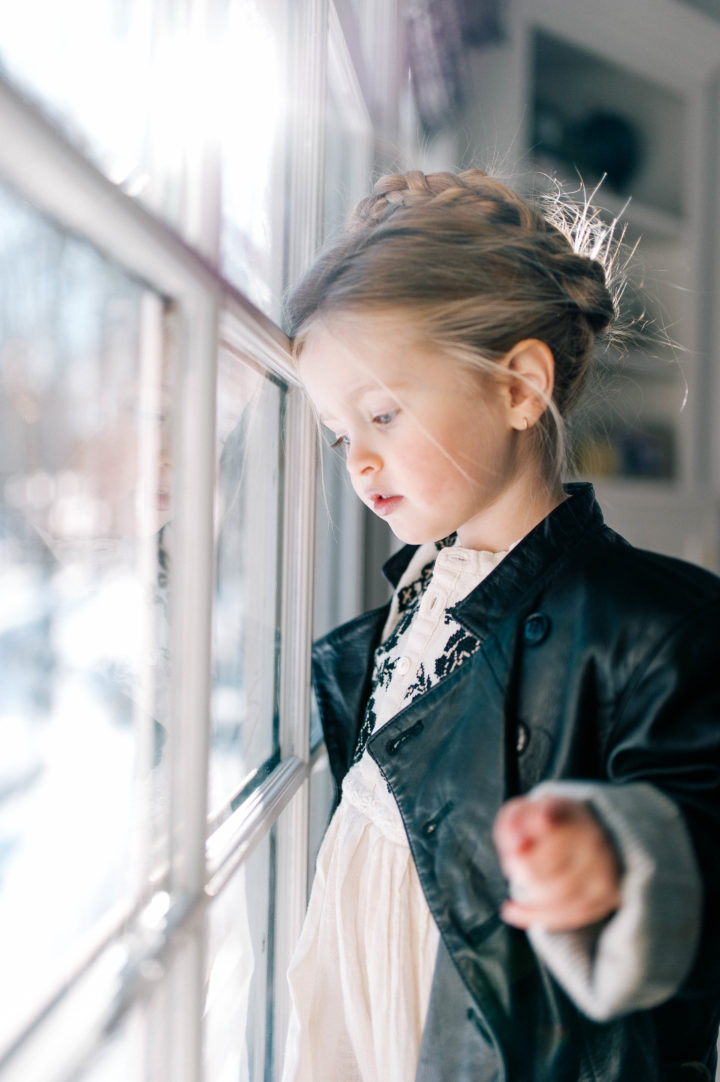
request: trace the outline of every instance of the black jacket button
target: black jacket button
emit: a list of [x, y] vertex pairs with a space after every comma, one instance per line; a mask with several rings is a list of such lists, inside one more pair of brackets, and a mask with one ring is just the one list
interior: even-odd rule
[[541, 612], [537, 612], [528, 616], [524, 623], [522, 633], [523, 640], [526, 645], [533, 646], [538, 645], [544, 641], [548, 634], [550, 629], [550, 620], [548, 616]]
[[516, 751], [521, 756], [526, 749], [530, 739], [530, 733], [526, 724], [522, 722], [519, 722], [516, 730]]

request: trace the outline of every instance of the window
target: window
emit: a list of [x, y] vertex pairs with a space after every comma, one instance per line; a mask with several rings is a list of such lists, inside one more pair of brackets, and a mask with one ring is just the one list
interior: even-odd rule
[[[73, 961], [104, 923], [131, 909], [139, 870], [132, 820], [140, 788], [154, 787], [161, 733], [167, 724], [166, 598], [160, 572], [166, 522], [172, 515], [163, 413], [164, 382], [159, 352], [150, 348], [163, 315], [161, 298], [86, 243], [64, 233], [6, 189], [0, 191], [0, 231], [4, 237], [0, 367], [3, 444], [1, 470], [0, 725], [5, 745], [0, 813], [0, 942], [4, 960], [0, 1039], [7, 1040], [61, 981]], [[156, 817], [147, 816], [146, 839], [160, 827]], [[52, 920], [45, 913], [52, 898]]]
[[[0, 514], [0, 1082], [156, 1082], [273, 1082], [281, 1061], [288, 1006], [284, 974], [304, 914], [309, 874], [330, 803], [326, 756], [310, 735], [309, 653], [312, 617], [315, 431], [293, 373], [280, 323], [281, 294], [368, 179], [373, 128], [335, 8], [324, 0], [69, 1], [29, 0], [4, 23], [0, 57]], [[344, 509], [342, 487], [330, 480], [330, 499], [340, 506], [350, 558], [360, 566], [360, 522]], [[374, 4], [362, 39], [392, 40], [395, 6]], [[325, 593], [319, 602], [320, 622], [337, 619], [360, 600]]]

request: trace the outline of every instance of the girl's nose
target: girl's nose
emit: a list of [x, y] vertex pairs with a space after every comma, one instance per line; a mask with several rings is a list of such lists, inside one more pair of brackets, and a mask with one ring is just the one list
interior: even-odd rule
[[368, 447], [360, 444], [351, 444], [348, 450], [346, 462], [347, 468], [351, 475], [361, 475], [370, 473], [379, 469], [381, 462], [380, 457], [372, 450]]

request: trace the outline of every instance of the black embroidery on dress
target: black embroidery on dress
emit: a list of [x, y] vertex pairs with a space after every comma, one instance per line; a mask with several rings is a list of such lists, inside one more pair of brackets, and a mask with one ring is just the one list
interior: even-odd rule
[[[396, 650], [399, 639], [408, 629], [416, 614], [423, 594], [432, 577], [434, 561], [421, 569], [420, 576], [398, 593], [398, 608], [400, 616], [394, 629], [388, 637], [375, 651], [370, 695], [367, 702], [353, 757], [353, 763], [358, 762], [364, 752], [377, 720], [377, 704], [379, 696], [388, 690], [398, 661]], [[481, 644], [477, 638], [459, 625], [447, 611], [444, 616], [445, 624], [457, 630], [452, 631], [442, 655], [434, 661], [430, 670], [421, 662], [405, 694], [403, 708], [424, 694], [442, 679], [453, 672], [479, 649]], [[435, 543], [437, 551], [455, 543], [456, 534]]]
[[400, 638], [410, 626], [419, 606], [420, 600], [422, 595], [418, 594], [405, 609], [399, 619], [395, 627], [388, 637], [378, 648], [380, 654], [393, 652]]
[[398, 592], [398, 610], [401, 614], [414, 602], [422, 595], [432, 577], [434, 566], [434, 561], [423, 567], [419, 577]]
[[418, 666], [414, 681], [407, 687], [405, 703], [412, 701], [430, 689], [432, 685], [432, 678], [431, 674], [426, 672], [424, 664], [422, 663]]
[[[445, 650], [435, 663], [435, 682], [449, 675], [474, 654], [480, 647], [481, 643], [475, 636], [458, 625], [457, 630], [453, 632], [447, 642]], [[455, 621], [446, 618], [446, 623], [452, 625]]]
[[[404, 705], [407, 705], [428, 691], [440, 681], [451, 674], [480, 648], [481, 643], [477, 638], [462, 627], [458, 627], [451, 635], [442, 654], [435, 660], [432, 671], [426, 671], [425, 665], [421, 664], [418, 669], [414, 680], [407, 688]], [[455, 622], [450, 618], [445, 621], [451, 625]]]
[[379, 646], [375, 653], [371, 686], [371, 691], [366, 705], [362, 723], [359, 731], [353, 758], [353, 763], [359, 761], [376, 724], [377, 716], [376, 706], [378, 695], [384, 693], [389, 688], [392, 676], [398, 661], [397, 655], [390, 654], [386, 648], [392, 636], [387, 641]]
[[[398, 591], [398, 612], [402, 613], [412, 602], [422, 596], [433, 574], [435, 558], [423, 567], [418, 578]], [[455, 544], [457, 534], [453, 533], [447, 537], [434, 543], [435, 545], [436, 553], [447, 547]]]
[[[377, 716], [376, 706], [378, 695], [388, 689], [398, 658], [394, 653], [398, 640], [410, 625], [419, 605], [422, 589], [408, 593], [402, 614], [395, 627], [386, 640], [377, 647], [374, 657], [371, 689], [358, 735], [352, 762], [359, 762], [376, 724]], [[431, 577], [433, 565], [431, 562], [421, 573], [421, 579], [427, 569], [431, 572], [426, 581]], [[416, 580], [405, 589], [409, 592], [421, 580]]]

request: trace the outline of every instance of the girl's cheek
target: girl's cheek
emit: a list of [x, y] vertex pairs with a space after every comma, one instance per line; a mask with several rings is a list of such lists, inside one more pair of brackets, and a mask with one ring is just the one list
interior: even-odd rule
[[357, 476], [351, 475], [350, 479], [353, 490], [356, 496], [364, 502], [363, 497], [363, 490], [361, 485], [360, 480]]

